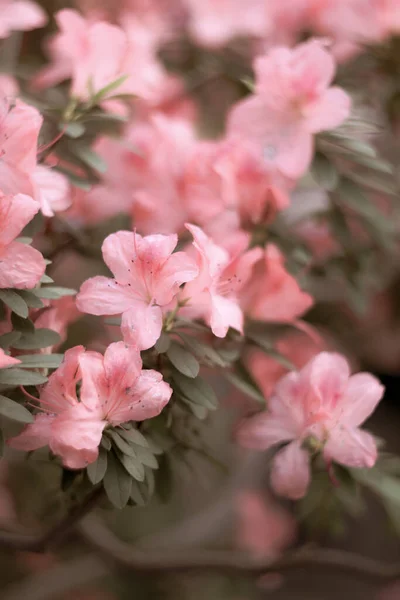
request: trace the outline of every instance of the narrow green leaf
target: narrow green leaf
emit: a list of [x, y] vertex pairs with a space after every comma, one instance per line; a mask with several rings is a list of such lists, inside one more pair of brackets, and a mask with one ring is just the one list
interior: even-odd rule
[[108, 437], [103, 434], [101, 441], [101, 445], [105, 450], [110, 451], [112, 446], [111, 441]]
[[29, 318], [23, 318], [19, 316], [15, 313], [11, 313], [11, 320], [13, 328], [14, 329], [21, 332], [22, 334], [26, 333], [30, 334], [34, 332], [35, 330], [34, 324], [32, 322]]
[[121, 509], [125, 507], [131, 494], [132, 483], [132, 479], [123, 467], [118, 459], [111, 451], [108, 456], [107, 470], [103, 479], [103, 483], [107, 496], [114, 507]]
[[18, 290], [17, 294], [18, 293], [30, 308], [43, 308], [44, 304], [42, 302], [32, 291], [24, 290]]
[[135, 480], [140, 481], [144, 481], [145, 475], [145, 470], [144, 466], [139, 459], [127, 455], [121, 452], [118, 456], [121, 463], [125, 469]]
[[336, 187], [339, 180], [339, 177], [336, 169], [332, 162], [327, 158], [324, 154], [317, 152], [314, 158], [311, 168], [311, 173], [316, 183], [324, 189], [331, 191]]
[[148, 466], [152, 469], [158, 469], [158, 463], [156, 458], [153, 453], [149, 450], [138, 445], [135, 449], [136, 456], [139, 461], [144, 465]]
[[27, 355], [23, 355], [19, 356], [21, 363], [18, 368], [44, 368], [51, 369], [58, 368], [62, 361], [64, 356], [63, 354], [39, 354]]
[[43, 284], [47, 284], [54, 283], [54, 281], [51, 277], [46, 274], [44, 274], [40, 280], [40, 283]]
[[57, 299], [66, 296], [71, 296], [77, 294], [76, 290], [68, 288], [52, 286], [50, 287], [43, 287], [35, 289], [35, 293], [39, 298], [50, 299]]
[[226, 367], [228, 363], [224, 361], [218, 352], [213, 348], [205, 343], [201, 342], [192, 336], [187, 335], [183, 332], [178, 332], [179, 337], [181, 338], [187, 348], [192, 351], [195, 355], [200, 361], [204, 361], [213, 366]]
[[18, 422], [26, 424], [32, 423], [34, 419], [33, 415], [23, 406], [16, 402], [0, 394], [0, 414], [3, 416]]
[[199, 373], [200, 367], [198, 362], [195, 357], [182, 346], [176, 342], [172, 342], [167, 352], [167, 356], [175, 368], [184, 375], [190, 378], [196, 378]]
[[99, 454], [97, 459], [93, 464], [88, 465], [87, 470], [88, 477], [92, 484], [95, 485], [101, 482], [103, 479], [107, 470], [107, 452], [101, 445], [99, 448]]
[[149, 500], [149, 496], [147, 492], [147, 486], [142, 484], [137, 481], [132, 481], [131, 493], [130, 496], [136, 505], [141, 506], [146, 506]]
[[170, 346], [171, 342], [170, 336], [166, 333], [162, 331], [161, 335], [157, 341], [155, 345], [155, 350], [160, 354], [167, 352]]
[[76, 153], [82, 161], [86, 164], [91, 168], [100, 173], [106, 173], [108, 166], [104, 159], [90, 148], [86, 146], [77, 146], [76, 149]]
[[27, 371], [23, 369], [15, 368], [10, 368], [8, 369], [0, 369], [0, 384], [16, 387], [20, 385], [39, 385], [45, 383], [48, 379], [38, 373]]
[[259, 390], [248, 381], [242, 377], [238, 374], [233, 372], [224, 373], [225, 378], [237, 388], [245, 394], [257, 401], [261, 406], [265, 407], [266, 403], [265, 399]]
[[12, 331], [12, 332], [7, 333], [0, 336], [0, 348], [5, 349], [9, 348], [11, 346], [19, 340], [21, 336], [21, 332], [16, 331]]
[[130, 430], [120, 429], [118, 431], [119, 435], [128, 441], [132, 442], [137, 445], [148, 448], [149, 444], [146, 438], [140, 431], [135, 428], [128, 429]]
[[148, 487], [149, 496], [152, 497], [154, 493], [155, 489], [155, 478], [153, 470], [150, 468], [146, 468], [145, 472], [145, 476]]
[[27, 318], [29, 313], [29, 309], [27, 304], [20, 295], [15, 292], [11, 290], [5, 289], [0, 289], [0, 300], [4, 302], [10, 309], [18, 315], [23, 318]]
[[136, 457], [136, 450], [134, 450], [132, 446], [115, 431], [110, 430], [106, 433], [112, 440], [118, 449], [125, 454], [132, 457]]
[[182, 395], [180, 395], [180, 399], [185, 405], [189, 407], [191, 411], [195, 416], [197, 418], [200, 420], [204, 420], [208, 415], [208, 409], [204, 406], [195, 403], [189, 400]]
[[50, 329], [43, 328], [35, 329], [35, 332], [31, 334], [25, 334], [21, 336], [18, 340], [12, 343], [12, 347], [21, 350], [32, 350], [44, 348], [60, 343], [60, 338], [59, 334], [54, 331]]
[[108, 95], [119, 87], [128, 79], [129, 75], [123, 75], [118, 78], [94, 94], [91, 99], [92, 104], [98, 104], [108, 96]]
[[191, 379], [175, 371], [172, 377], [185, 397], [192, 402], [203, 406], [210, 410], [215, 410], [218, 406], [218, 400], [213, 388], [203, 379], [197, 376], [195, 379]]

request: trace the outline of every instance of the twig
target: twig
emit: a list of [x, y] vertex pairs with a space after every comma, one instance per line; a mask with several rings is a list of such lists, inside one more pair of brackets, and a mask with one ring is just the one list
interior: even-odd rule
[[177, 552], [173, 551], [158, 553], [153, 549], [149, 552], [137, 550], [132, 546], [119, 540], [96, 516], [90, 515], [81, 521], [79, 529], [85, 540], [108, 560], [112, 559], [118, 566], [138, 572], [147, 573], [159, 573], [163, 572], [172, 573], [194, 571], [204, 571], [252, 576], [301, 570], [310, 567], [318, 567], [323, 569], [340, 571], [364, 579], [384, 581], [400, 578], [400, 564], [390, 565], [351, 553], [337, 550], [320, 548], [312, 550], [305, 548], [297, 550], [284, 557], [272, 562], [253, 559], [245, 554], [228, 551], [213, 551], [205, 550]]
[[39, 536], [14, 532], [0, 531], [0, 548], [12, 549], [18, 551], [25, 551], [42, 553], [61, 542], [66, 536], [74, 530], [78, 522], [86, 515], [90, 512], [97, 502], [102, 491], [101, 487], [94, 489], [81, 504], [77, 505], [68, 513], [66, 517], [45, 533]]

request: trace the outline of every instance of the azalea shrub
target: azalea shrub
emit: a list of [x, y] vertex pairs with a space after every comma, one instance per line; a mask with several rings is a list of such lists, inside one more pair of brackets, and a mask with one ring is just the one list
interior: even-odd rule
[[[92, 514], [148, 514], [158, 524], [168, 507], [177, 520], [187, 495], [205, 478], [205, 502], [213, 502], [216, 486], [238, 480], [228, 499], [235, 532], [223, 545], [242, 550], [252, 569], [277, 568], [286, 549], [339, 533], [350, 518], [362, 514], [371, 491], [384, 508], [395, 530], [400, 534], [400, 461], [368, 421], [384, 397], [385, 388], [372, 372], [397, 372], [394, 343], [399, 230], [397, 160], [400, 113], [400, 1], [394, 0], [125, 0], [118, 3], [84, 0], [53, 9], [55, 3], [5, 0], [0, 3], [0, 421], [3, 462], [4, 525], [2, 547], [45, 550], [61, 528], [75, 530], [79, 520], [85, 540], [131, 568], [146, 569], [146, 557], [123, 559], [117, 538], [110, 544], [90, 528]], [[30, 546], [11, 539], [22, 525], [51, 533]], [[170, 569], [202, 568], [202, 559], [191, 561], [182, 553]], [[203, 561], [207, 568], [231, 567], [220, 555], [215, 566], [212, 557]], [[263, 474], [254, 484], [237, 474], [244, 463], [243, 472]], [[375, 347], [366, 334], [375, 322], [380, 341]], [[33, 511], [30, 499], [41, 488], [40, 510]], [[148, 569], [168, 570], [164, 563], [150, 560]]]

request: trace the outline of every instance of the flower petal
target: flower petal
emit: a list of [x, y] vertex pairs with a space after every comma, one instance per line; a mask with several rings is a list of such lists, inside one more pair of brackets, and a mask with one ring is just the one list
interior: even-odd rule
[[345, 391], [337, 406], [337, 410], [340, 412], [342, 420], [350, 427], [356, 427], [360, 425], [371, 415], [382, 398], [385, 390], [377, 378], [368, 373], [359, 373], [350, 377]]
[[237, 432], [237, 441], [244, 447], [259, 450], [266, 450], [276, 444], [283, 442], [292, 440], [296, 436], [296, 432], [291, 421], [276, 417], [266, 411], [243, 421], [239, 426]]
[[140, 350], [144, 350], [153, 347], [161, 334], [163, 319], [161, 308], [158, 306], [151, 306], [138, 302], [129, 310], [123, 313], [122, 318], [122, 324], [121, 328], [124, 339], [127, 343], [137, 345]]
[[128, 310], [133, 304], [135, 297], [131, 292], [129, 288], [121, 285], [113, 279], [101, 276], [97, 276], [84, 281], [76, 298], [77, 307], [80, 311], [95, 315], [114, 315], [122, 313]]
[[216, 336], [221, 338], [225, 337], [230, 327], [240, 332], [243, 332], [243, 313], [237, 301], [233, 299], [228, 298], [215, 294], [211, 294], [211, 304], [210, 308], [211, 310], [209, 320], [211, 329]]
[[309, 485], [310, 477], [309, 456], [307, 452], [300, 447], [300, 441], [295, 441], [286, 446], [284, 449], [280, 450], [274, 458], [271, 473], [271, 483], [273, 488], [277, 494], [296, 500], [304, 496]]
[[40, 396], [40, 400], [44, 409], [57, 414], [70, 407], [78, 403], [76, 392], [76, 384], [81, 377], [79, 369], [79, 359], [85, 352], [83, 346], [76, 346], [66, 351], [64, 357], [63, 361], [56, 371], [50, 375], [48, 383], [42, 389]]
[[324, 456], [329, 460], [333, 460], [344, 465], [361, 468], [365, 467], [370, 468], [375, 464], [377, 457], [377, 449], [375, 441], [372, 435], [365, 431], [358, 429], [352, 429], [338, 426], [329, 432], [329, 439], [324, 448]]
[[338, 87], [332, 87], [325, 92], [317, 101], [307, 106], [304, 110], [304, 115], [307, 120], [307, 128], [312, 133], [317, 133], [323, 131], [334, 129], [343, 123], [350, 116], [351, 102], [350, 96], [345, 91]]
[[45, 272], [46, 264], [42, 255], [39, 251], [28, 245], [18, 242], [11, 242], [2, 252], [0, 249], [0, 288], [30, 289], [36, 286]]
[[39, 412], [39, 414], [37, 414], [33, 423], [26, 426], [20, 434], [8, 440], [6, 444], [15, 449], [25, 451], [32, 451], [44, 447], [49, 443], [51, 432], [51, 426], [56, 416]]

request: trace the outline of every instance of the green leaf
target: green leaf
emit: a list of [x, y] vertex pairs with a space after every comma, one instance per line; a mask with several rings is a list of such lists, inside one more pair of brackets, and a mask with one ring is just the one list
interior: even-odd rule
[[21, 336], [21, 332], [16, 331], [12, 331], [12, 332], [7, 333], [0, 336], [0, 348], [5, 349], [9, 348], [11, 346], [19, 340]]
[[27, 355], [23, 355], [19, 356], [21, 363], [18, 368], [42, 368], [53, 369], [58, 368], [62, 361], [64, 356], [63, 354], [45, 354], [37, 353], [39, 354]]
[[58, 344], [61, 340], [59, 334], [52, 330], [44, 328], [39, 328], [41, 329], [36, 329], [34, 333], [30, 334], [25, 334], [21, 336], [18, 340], [12, 343], [12, 347], [19, 350], [32, 350], [44, 348]]
[[146, 480], [148, 487], [149, 497], [153, 496], [155, 489], [155, 478], [153, 470], [149, 468], [146, 468], [145, 473]]
[[127, 455], [132, 457], [136, 457], [136, 452], [128, 442], [119, 435], [116, 431], [108, 430], [107, 434], [112, 440], [116, 447], [122, 452]]
[[179, 336], [187, 347], [195, 354], [200, 361], [204, 361], [213, 366], [225, 367], [229, 364], [222, 359], [219, 353], [213, 348], [207, 344], [199, 341], [199, 340], [182, 332], [177, 332]]
[[101, 445], [99, 448], [99, 454], [97, 459], [93, 464], [88, 465], [87, 470], [88, 477], [92, 484], [95, 485], [101, 482], [103, 479], [107, 470], [107, 452]]
[[103, 481], [104, 488], [108, 498], [115, 508], [121, 509], [125, 507], [131, 494], [132, 483], [132, 479], [123, 467], [112, 451], [108, 455], [108, 460], [107, 469]]
[[92, 96], [91, 101], [93, 105], [98, 104], [108, 96], [108, 95], [119, 87], [128, 79], [129, 75], [123, 75], [118, 78], [97, 92]]
[[118, 431], [119, 435], [125, 439], [137, 445], [148, 448], [149, 444], [146, 438], [140, 431], [135, 428], [132, 428], [127, 430], [123, 429]]
[[15, 292], [11, 290], [5, 289], [0, 289], [0, 299], [14, 312], [18, 315], [23, 318], [27, 318], [29, 313], [29, 309], [27, 304], [20, 295]]
[[194, 356], [190, 353], [182, 346], [176, 342], [172, 342], [167, 352], [167, 356], [175, 368], [184, 375], [190, 378], [196, 378], [199, 373], [200, 367], [199, 363]]
[[265, 399], [259, 390], [246, 379], [240, 375], [236, 373], [232, 372], [224, 373], [225, 378], [231, 383], [238, 389], [246, 395], [252, 398], [258, 402], [261, 406], [265, 407], [266, 403]]
[[324, 154], [317, 152], [314, 158], [311, 168], [311, 173], [316, 183], [324, 189], [331, 191], [336, 187], [339, 180], [339, 177], [336, 169], [334, 165]]
[[104, 159], [90, 148], [87, 146], [77, 146], [75, 150], [76, 150], [76, 155], [87, 165], [91, 168], [100, 173], [106, 173], [108, 166]]
[[0, 415], [21, 423], [28, 424], [33, 422], [34, 418], [32, 414], [23, 406], [16, 402], [0, 394]]
[[111, 441], [108, 437], [103, 434], [101, 441], [101, 445], [105, 450], [110, 451], [112, 446]]
[[47, 378], [39, 374], [39, 373], [27, 371], [23, 369], [15, 368], [11, 368], [7, 369], [0, 369], [0, 384], [16, 387], [20, 385], [39, 385], [47, 382]]
[[173, 378], [178, 387], [186, 398], [193, 403], [203, 406], [210, 410], [215, 410], [218, 406], [218, 399], [212, 387], [203, 379], [199, 377], [192, 379], [186, 377], [178, 372], [174, 372]]
[[43, 284], [49, 284], [54, 283], [54, 281], [51, 277], [46, 274], [44, 274], [40, 280], [40, 283]]
[[136, 505], [144, 507], [148, 504], [149, 498], [148, 489], [146, 485], [144, 485], [137, 481], [132, 481], [131, 493], [130, 496]]
[[135, 452], [138, 460], [144, 465], [148, 466], [152, 469], [158, 469], [158, 464], [157, 460], [152, 452], [149, 450], [140, 446], [139, 446], [135, 448]]
[[167, 352], [170, 346], [171, 342], [170, 336], [166, 333], [162, 331], [161, 335], [157, 341], [155, 345], [155, 350], [160, 354]]
[[68, 288], [52, 286], [50, 287], [43, 287], [35, 289], [35, 293], [39, 298], [50, 299], [57, 299], [66, 296], [71, 296], [77, 294], [76, 290]]
[[122, 453], [118, 455], [119, 459], [121, 463], [127, 472], [136, 480], [140, 481], [144, 481], [145, 475], [145, 470], [144, 466], [140, 460], [131, 456]]
[[180, 399], [185, 405], [189, 407], [194, 416], [200, 420], [204, 420], [208, 415], [208, 409], [205, 407], [201, 405], [195, 403], [189, 400], [182, 395], [180, 395]]
[[31, 320], [27, 318], [23, 318], [19, 316], [15, 313], [11, 313], [11, 320], [13, 328], [14, 329], [21, 332], [22, 333], [32, 333], [36, 330], [35, 329], [34, 325]]
[[18, 290], [17, 292], [26, 303], [27, 304], [29, 308], [34, 308], [39, 309], [44, 307], [44, 305], [38, 297], [32, 291], [24, 290]]
[[71, 138], [75, 139], [81, 137], [85, 132], [85, 127], [83, 123], [75, 122], [71, 122], [67, 124], [60, 123], [59, 128], [62, 132], [64, 130], [66, 135]]

